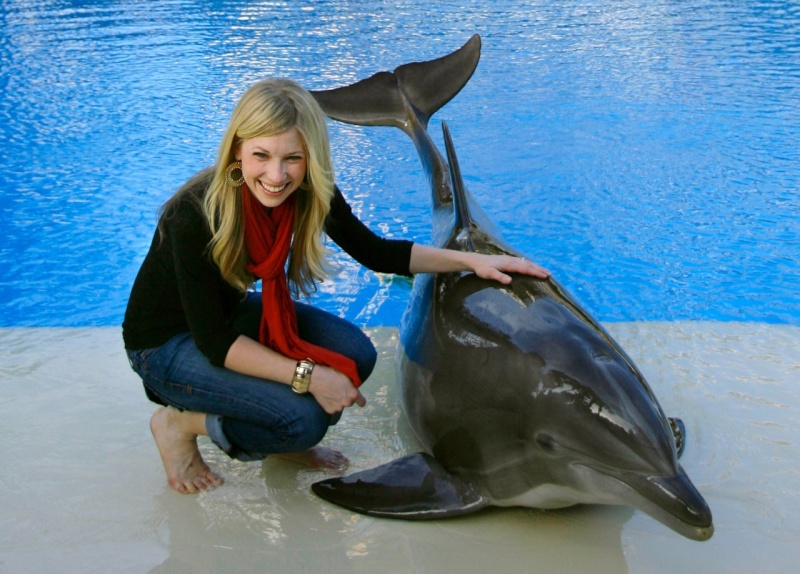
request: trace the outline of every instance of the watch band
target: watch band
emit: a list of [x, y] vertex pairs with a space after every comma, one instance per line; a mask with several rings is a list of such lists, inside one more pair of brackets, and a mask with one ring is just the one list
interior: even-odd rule
[[291, 385], [292, 389], [295, 393], [302, 394], [308, 393], [311, 377], [315, 363], [312, 359], [308, 358], [308, 359], [299, 360], [297, 363]]

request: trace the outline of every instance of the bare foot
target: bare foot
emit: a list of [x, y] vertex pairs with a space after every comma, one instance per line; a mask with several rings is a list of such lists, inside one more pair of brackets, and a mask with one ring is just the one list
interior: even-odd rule
[[305, 451], [294, 453], [275, 454], [276, 457], [300, 463], [311, 468], [317, 468], [330, 469], [340, 471], [344, 470], [349, 464], [349, 460], [340, 452], [324, 446], [318, 445]]
[[166, 471], [168, 482], [172, 488], [181, 493], [194, 493], [212, 489], [222, 484], [224, 480], [213, 473], [202, 458], [197, 445], [197, 434], [185, 430], [187, 419], [192, 416], [204, 416], [198, 413], [182, 412], [170, 407], [161, 407], [153, 413], [150, 423], [151, 431], [154, 437]]

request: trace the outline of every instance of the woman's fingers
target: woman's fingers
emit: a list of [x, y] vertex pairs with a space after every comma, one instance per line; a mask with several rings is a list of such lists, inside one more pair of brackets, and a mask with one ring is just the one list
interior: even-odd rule
[[550, 271], [543, 267], [522, 257], [518, 257], [502, 255], [483, 255], [478, 256], [477, 263], [474, 270], [477, 275], [483, 278], [497, 281], [504, 284], [510, 284], [511, 278], [507, 273], [520, 273], [544, 279], [551, 277]]
[[347, 376], [328, 367], [318, 365], [315, 369], [309, 389], [324, 410], [330, 414], [340, 412], [345, 408], [356, 404], [362, 407], [366, 405], [366, 400], [359, 390], [355, 387]]
[[356, 404], [360, 407], [364, 407], [366, 404], [366, 400], [362, 393], [361, 392], [357, 390], [358, 395], [356, 400], [355, 403]]
[[512, 258], [512, 259], [517, 271], [523, 273], [542, 278], [547, 278], [551, 276], [551, 272], [545, 268], [523, 257], [518, 258]]

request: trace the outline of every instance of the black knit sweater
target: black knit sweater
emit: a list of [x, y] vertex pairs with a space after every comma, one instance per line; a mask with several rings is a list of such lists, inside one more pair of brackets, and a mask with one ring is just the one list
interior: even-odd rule
[[[215, 366], [222, 366], [229, 349], [239, 334], [233, 327], [232, 320], [235, 308], [243, 298], [243, 293], [226, 282], [207, 250], [211, 233], [200, 206], [209, 182], [209, 177], [195, 177], [195, 182], [160, 226], [165, 230], [163, 240], [157, 230], [134, 283], [122, 326], [125, 349], [134, 350], [160, 346], [173, 336], [182, 332], [191, 332], [197, 346]], [[329, 237], [358, 262], [373, 271], [409, 275], [412, 241], [392, 240], [377, 236], [355, 217], [340, 191], [337, 187], [325, 225], [325, 231]]]

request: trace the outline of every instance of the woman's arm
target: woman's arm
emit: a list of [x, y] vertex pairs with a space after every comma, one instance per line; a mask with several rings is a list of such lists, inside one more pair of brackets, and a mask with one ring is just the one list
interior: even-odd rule
[[493, 256], [440, 249], [416, 244], [406, 240], [388, 239], [380, 237], [367, 228], [352, 212], [350, 207], [337, 187], [331, 205], [331, 211], [326, 222], [326, 231], [334, 241], [361, 264], [374, 271], [407, 275], [419, 273], [462, 271], [473, 271], [480, 277], [508, 283], [512, 280], [505, 272], [521, 273], [543, 278], [550, 277], [550, 272], [530, 261], [510, 256]]
[[[224, 366], [234, 371], [268, 380], [291, 384], [297, 362], [241, 334], [234, 342], [227, 353]], [[355, 404], [363, 407], [366, 403], [364, 397], [347, 376], [331, 368], [321, 365], [315, 365], [308, 390], [328, 414], [333, 414]]]
[[354, 259], [372, 271], [410, 276], [408, 267], [412, 245], [411, 241], [399, 239], [390, 239], [378, 236], [367, 227], [353, 213], [338, 187], [336, 187], [325, 229], [329, 237]]
[[472, 271], [481, 278], [499, 281], [500, 283], [507, 284], [511, 282], [511, 277], [506, 273], [519, 273], [541, 278], [548, 278], [551, 274], [548, 270], [524, 258], [502, 255], [490, 255], [437, 248], [414, 243], [411, 251], [410, 270], [413, 274], [445, 272]]

